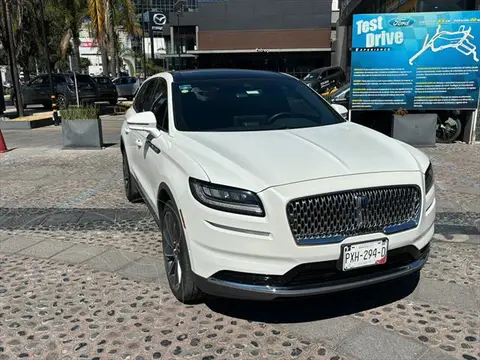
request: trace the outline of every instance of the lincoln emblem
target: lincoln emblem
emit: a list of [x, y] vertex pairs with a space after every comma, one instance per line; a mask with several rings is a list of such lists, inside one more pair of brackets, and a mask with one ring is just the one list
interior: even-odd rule
[[360, 195], [355, 197], [355, 213], [357, 221], [357, 226], [362, 226], [366, 220], [366, 212], [368, 207], [369, 201], [368, 197]]

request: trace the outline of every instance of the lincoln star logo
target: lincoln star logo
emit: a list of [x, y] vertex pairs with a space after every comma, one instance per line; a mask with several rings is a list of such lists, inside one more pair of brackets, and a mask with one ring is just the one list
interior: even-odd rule
[[415, 24], [415, 20], [411, 18], [396, 18], [389, 21], [389, 25], [395, 27], [407, 27], [411, 26]]
[[366, 214], [368, 207], [369, 203], [369, 199], [367, 196], [359, 195], [360, 196], [355, 196], [355, 212], [357, 221], [357, 225], [361, 226], [362, 225], [363, 225], [366, 220]]

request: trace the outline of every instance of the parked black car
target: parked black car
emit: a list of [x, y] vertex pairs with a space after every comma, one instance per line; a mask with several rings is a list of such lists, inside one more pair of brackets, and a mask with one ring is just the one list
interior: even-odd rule
[[350, 83], [348, 83], [338, 89], [338, 91], [333, 94], [330, 100], [332, 104], [338, 104], [343, 106], [348, 109], [349, 109], [350, 94]]
[[339, 87], [345, 84], [346, 78], [344, 71], [339, 67], [324, 67], [312, 71], [307, 75], [303, 78], [303, 82], [309, 86], [316, 91], [320, 93], [326, 92], [334, 87]]
[[116, 86], [109, 77], [103, 76], [94, 76], [93, 78], [97, 85], [100, 95], [101, 101], [108, 101], [111, 105], [115, 105], [118, 101], [118, 95]]
[[[50, 84], [48, 75], [44, 74], [36, 77], [27, 83], [21, 86], [21, 90], [23, 99], [24, 107], [34, 104], [41, 104], [46, 108], [51, 108], [51, 99]], [[65, 74], [53, 74], [54, 89], [57, 97], [57, 105], [59, 109], [63, 109], [77, 102], [74, 77], [73, 73]], [[93, 103], [98, 101], [102, 101], [100, 95], [97, 85], [90, 75], [76, 74], [77, 82], [79, 102], [83, 104], [88, 103]], [[12, 88], [11, 98], [16, 108], [17, 107], [16, 94]]]

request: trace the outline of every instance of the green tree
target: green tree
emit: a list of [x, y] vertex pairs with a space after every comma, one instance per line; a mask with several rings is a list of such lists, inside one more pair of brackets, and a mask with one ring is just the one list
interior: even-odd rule
[[81, 67], [80, 60], [81, 62], [79, 49], [80, 45], [80, 31], [83, 23], [88, 15], [88, 0], [50, 0], [50, 5], [54, 10], [56, 14], [61, 14], [58, 19], [63, 26], [61, 31], [62, 37], [59, 45], [60, 47], [60, 55], [65, 59], [70, 51], [72, 54], [72, 66], [74, 71], [80, 71]]

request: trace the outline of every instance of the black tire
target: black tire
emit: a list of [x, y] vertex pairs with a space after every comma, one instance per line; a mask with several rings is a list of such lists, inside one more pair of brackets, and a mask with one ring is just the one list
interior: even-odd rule
[[[161, 215], [161, 224], [163, 251], [163, 257], [167, 279], [172, 292], [179, 301], [185, 304], [193, 304], [201, 302], [204, 298], [204, 294], [197, 286], [194, 279], [194, 274], [192, 270], [186, 241], [180, 219], [178, 210], [173, 201], [168, 200], [163, 207]], [[178, 271], [180, 268], [180, 276]]]
[[[17, 99], [16, 95], [12, 95], [12, 102], [14, 106], [17, 110], [18, 112], [18, 108]], [[27, 104], [23, 104], [23, 109], [26, 109], [27, 108]]]
[[130, 171], [127, 157], [124, 151], [122, 151], [123, 174], [124, 186], [126, 198], [131, 202], [139, 202], [142, 198], [135, 180]]
[[439, 125], [437, 125], [436, 137], [437, 143], [450, 143], [456, 140], [460, 134], [462, 129], [462, 124], [460, 119], [449, 117], [442, 125], [439, 121]]
[[60, 110], [68, 108], [68, 102], [65, 96], [61, 94], [58, 94], [56, 97], [56, 101], [57, 109]]

